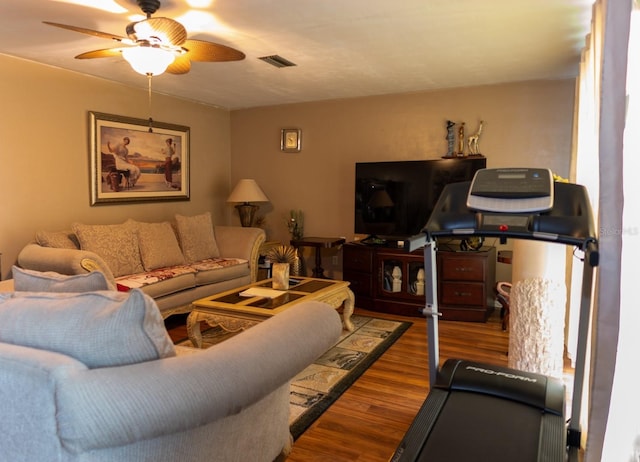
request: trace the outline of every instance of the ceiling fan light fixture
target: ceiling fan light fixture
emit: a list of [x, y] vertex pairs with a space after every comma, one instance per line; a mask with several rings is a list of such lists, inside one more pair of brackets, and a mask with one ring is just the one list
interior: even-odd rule
[[[228, 46], [203, 40], [189, 39], [186, 28], [177, 20], [165, 17], [150, 17], [160, 6], [160, 0], [135, 0], [148, 17], [130, 23], [125, 27], [126, 36], [122, 36], [86, 28], [47, 21], [42, 21], [48, 25], [104, 39], [108, 39], [120, 44], [111, 48], [88, 51], [77, 55], [76, 59], [123, 57], [137, 73], [149, 76], [156, 76], [166, 72], [176, 75], [189, 73], [192, 61], [201, 62], [222, 62], [245, 60], [245, 54]], [[118, 0], [86, 0], [88, 1], [120, 1]], [[209, 30], [209, 21], [205, 21]], [[75, 0], [60, 0], [64, 1], [77, 1]]]
[[143, 75], [151, 75], [156, 76], [165, 72], [167, 68], [175, 60], [175, 55], [172, 51], [152, 46], [140, 46], [122, 49], [122, 54], [124, 58], [131, 66], [135, 71]]

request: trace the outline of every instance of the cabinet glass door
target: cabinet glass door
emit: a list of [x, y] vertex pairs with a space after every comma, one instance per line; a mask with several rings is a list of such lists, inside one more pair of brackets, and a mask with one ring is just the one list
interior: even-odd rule
[[403, 298], [412, 297], [420, 297], [424, 296], [425, 278], [423, 261], [420, 259], [395, 258], [391, 256], [385, 256], [380, 259], [381, 271], [381, 287], [383, 292], [390, 295]]
[[384, 258], [382, 261], [382, 287], [383, 291], [391, 293], [399, 293], [403, 291], [404, 266], [402, 261], [394, 258]]

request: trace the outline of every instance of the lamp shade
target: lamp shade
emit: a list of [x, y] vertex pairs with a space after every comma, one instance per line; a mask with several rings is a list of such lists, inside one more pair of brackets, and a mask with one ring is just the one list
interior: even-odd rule
[[376, 208], [389, 207], [393, 207], [394, 204], [388, 192], [384, 190], [376, 190], [372, 195], [368, 203], [369, 206]]
[[226, 202], [235, 203], [264, 202], [269, 202], [269, 200], [254, 179], [240, 179], [234, 189], [231, 193]]

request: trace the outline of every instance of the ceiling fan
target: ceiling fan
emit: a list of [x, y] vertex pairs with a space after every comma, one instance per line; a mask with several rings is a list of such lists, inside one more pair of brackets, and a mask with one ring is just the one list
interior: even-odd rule
[[212, 62], [237, 61], [245, 58], [245, 54], [228, 46], [202, 40], [188, 39], [185, 27], [175, 20], [164, 17], [151, 17], [160, 7], [160, 0], [137, 0], [138, 4], [147, 17], [143, 20], [130, 23], [126, 28], [126, 37], [75, 26], [46, 21], [45, 24], [119, 42], [119, 47], [89, 51], [75, 56], [76, 59], [84, 59], [114, 57], [123, 56], [137, 72], [146, 75], [158, 75], [166, 71], [173, 74], [185, 74], [191, 70], [191, 61]]

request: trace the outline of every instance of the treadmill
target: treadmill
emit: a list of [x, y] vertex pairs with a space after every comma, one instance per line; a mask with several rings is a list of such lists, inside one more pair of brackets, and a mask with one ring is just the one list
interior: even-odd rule
[[[404, 248], [411, 252], [424, 246], [424, 265], [429, 276], [425, 282], [426, 303], [423, 312], [427, 319], [427, 336], [429, 351], [430, 392], [412, 424], [390, 460], [394, 462], [519, 461], [577, 461], [581, 437], [580, 416], [589, 329], [593, 268], [597, 266], [599, 257], [592, 213], [586, 189], [579, 185], [552, 181], [550, 171], [542, 169], [485, 169], [477, 172], [473, 181], [449, 184], [444, 189], [422, 233], [407, 240]], [[463, 238], [470, 236], [498, 237], [503, 244], [509, 238], [536, 240], [573, 246], [584, 254], [577, 353], [570, 418], [565, 417], [565, 386], [560, 380], [539, 374], [458, 359], [449, 359], [439, 368], [439, 354], [436, 255], [436, 238]]]

